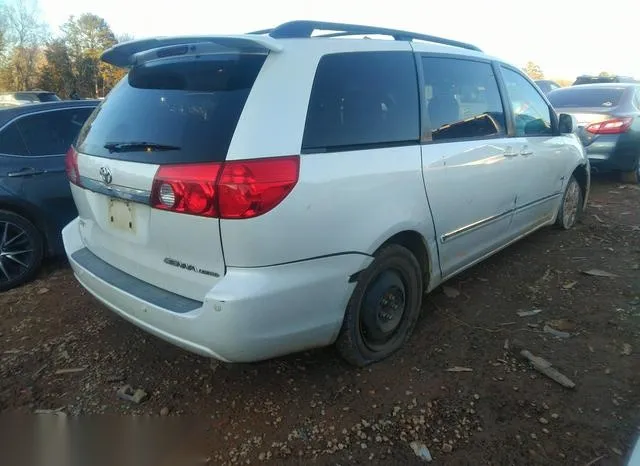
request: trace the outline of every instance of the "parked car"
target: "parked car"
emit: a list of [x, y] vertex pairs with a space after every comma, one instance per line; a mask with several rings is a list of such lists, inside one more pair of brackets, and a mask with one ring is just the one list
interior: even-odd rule
[[[68, 157], [67, 167], [79, 216], [62, 231], [66, 250], [78, 281], [111, 310], [152, 334], [198, 354], [233, 362], [255, 361], [334, 343], [348, 362], [361, 366], [383, 359], [400, 348], [413, 331], [420, 312], [423, 293], [533, 231], [552, 223], [569, 230], [580, 216], [589, 192], [588, 162], [568, 115], [557, 116], [539, 89], [519, 69], [488, 56], [472, 45], [425, 35], [366, 26], [299, 21], [244, 35], [146, 39], [118, 45], [102, 54], [104, 62], [131, 69], [88, 120]], [[343, 40], [339, 36], [388, 35], [397, 40]], [[310, 35], [323, 31], [333, 31], [326, 37]]]
[[50, 256], [64, 253], [61, 236], [61, 229], [77, 215], [65, 171], [65, 154], [89, 115], [96, 106], [97, 102], [84, 101], [80, 102], [55, 102], [17, 107], [0, 110], [0, 291], [4, 291], [30, 280], [37, 272], [44, 256]]
[[54, 92], [40, 91], [24, 91], [20, 92], [0, 93], [0, 108], [23, 105], [28, 104], [59, 101], [61, 100]]
[[555, 82], [551, 80], [536, 80], [535, 82], [545, 95], [549, 93], [551, 91], [560, 88], [561, 86]]
[[586, 150], [592, 168], [597, 171], [618, 171], [627, 182], [636, 183], [640, 182], [640, 84], [622, 83], [584, 85], [556, 90], [550, 93], [548, 97], [554, 108], [565, 113], [574, 115], [578, 123], [578, 134]]
[[635, 445], [629, 456], [629, 458], [626, 466], [640, 466], [640, 438], [638, 438], [635, 443]]
[[612, 75], [596, 76], [586, 75], [582, 75], [577, 77], [573, 84], [574, 85], [594, 84], [601, 83], [637, 83], [638, 81], [631, 77], [626, 76]]

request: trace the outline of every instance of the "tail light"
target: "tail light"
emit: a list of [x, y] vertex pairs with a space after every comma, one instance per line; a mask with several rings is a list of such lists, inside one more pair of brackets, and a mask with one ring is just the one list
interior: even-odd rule
[[633, 121], [633, 117], [624, 117], [622, 118], [615, 118], [607, 120], [600, 122], [590, 124], [586, 129], [589, 133], [596, 134], [620, 134], [626, 132], [630, 128]]
[[81, 186], [80, 176], [79, 172], [78, 163], [78, 155], [76, 151], [72, 145], [68, 150], [66, 154], [65, 161], [65, 168], [68, 180], [72, 183], [78, 186]]
[[193, 215], [229, 219], [240, 219], [256, 217], [273, 209], [291, 192], [298, 180], [299, 170], [299, 156], [284, 157], [219, 163], [197, 164], [166, 165], [159, 168], [152, 185], [151, 204], [154, 208]]

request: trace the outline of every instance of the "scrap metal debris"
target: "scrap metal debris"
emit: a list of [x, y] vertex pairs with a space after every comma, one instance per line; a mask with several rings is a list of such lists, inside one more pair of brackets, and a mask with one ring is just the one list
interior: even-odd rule
[[140, 404], [148, 398], [148, 394], [143, 390], [139, 388], [135, 390], [128, 384], [120, 388], [117, 393], [118, 398], [128, 401], [130, 401], [136, 404]]
[[443, 286], [442, 289], [445, 295], [449, 298], [457, 298], [460, 294], [460, 293], [457, 289], [447, 286]]
[[117, 372], [107, 376], [105, 379], [107, 383], [115, 383], [124, 381], [126, 379], [126, 375], [122, 372]]
[[472, 368], [456, 366], [446, 369], [447, 372], [472, 372], [473, 370]]
[[586, 271], [582, 271], [583, 274], [591, 276], [600, 277], [604, 277], [615, 278], [619, 276], [617, 275], [603, 270], [597, 269], [591, 269]]
[[558, 330], [555, 329], [548, 325], [546, 325], [542, 328], [544, 333], [548, 333], [558, 338], [568, 338], [571, 336], [570, 333]]
[[571, 332], [576, 330], [576, 325], [574, 321], [567, 319], [556, 319], [547, 321], [547, 325], [557, 330], [567, 332]]
[[426, 462], [430, 462], [433, 460], [432, 456], [430, 452], [424, 443], [416, 441], [411, 441], [410, 445], [416, 456], [417, 456]]
[[87, 365], [82, 367], [70, 368], [59, 369], [55, 371], [55, 375], [60, 375], [76, 373], [84, 371], [87, 369]]
[[533, 309], [535, 310], [527, 311], [518, 311], [517, 313], [519, 317], [528, 317], [536, 315], [542, 312], [542, 309]]
[[543, 358], [534, 355], [529, 351], [523, 348], [519, 354], [524, 358], [531, 362], [533, 368], [566, 388], [575, 388], [575, 383], [567, 377], [552, 367], [552, 364]]

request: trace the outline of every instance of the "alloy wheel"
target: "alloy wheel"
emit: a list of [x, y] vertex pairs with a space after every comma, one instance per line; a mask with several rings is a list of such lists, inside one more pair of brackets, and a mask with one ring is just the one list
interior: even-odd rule
[[33, 240], [25, 229], [9, 221], [0, 221], [0, 283], [5, 283], [15, 281], [28, 272], [32, 266], [35, 256], [35, 249]]
[[563, 225], [567, 228], [573, 226], [576, 221], [579, 209], [580, 195], [580, 186], [573, 180], [568, 187], [564, 200], [562, 212], [563, 216]]

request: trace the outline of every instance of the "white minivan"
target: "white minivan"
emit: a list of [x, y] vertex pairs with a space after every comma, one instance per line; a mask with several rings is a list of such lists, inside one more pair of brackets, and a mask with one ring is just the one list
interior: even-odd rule
[[296, 21], [269, 30], [246, 34], [148, 39], [119, 44], [104, 53], [103, 61], [129, 69], [127, 74], [93, 113], [67, 157], [67, 169], [79, 215], [62, 233], [67, 253], [78, 281], [107, 307], [144, 330], [195, 353], [230, 362], [255, 361], [335, 343], [347, 361], [360, 366], [383, 359], [401, 347], [415, 328], [424, 295], [451, 277], [537, 229], [554, 223], [567, 230], [578, 220], [589, 194], [589, 165], [569, 115], [557, 115], [539, 89], [519, 69], [488, 56], [472, 45], [410, 32], [355, 25]]

